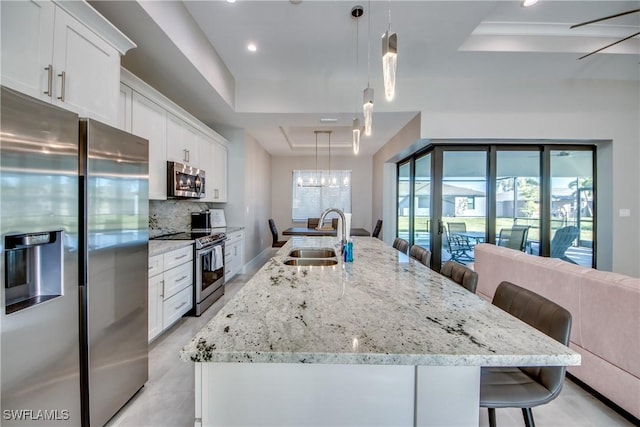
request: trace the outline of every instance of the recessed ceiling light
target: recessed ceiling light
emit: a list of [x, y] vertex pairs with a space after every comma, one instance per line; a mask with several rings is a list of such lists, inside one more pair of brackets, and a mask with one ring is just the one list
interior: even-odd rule
[[225, 0], [229, 3], [235, 3], [236, 0]]
[[522, 6], [525, 7], [530, 7], [534, 5], [539, 1], [537, 0], [523, 0], [522, 2]]
[[325, 123], [333, 123], [337, 122], [337, 119], [335, 118], [320, 118], [320, 122]]
[[254, 43], [250, 43], [247, 45], [247, 49], [251, 52], [255, 52], [257, 51], [257, 47]]

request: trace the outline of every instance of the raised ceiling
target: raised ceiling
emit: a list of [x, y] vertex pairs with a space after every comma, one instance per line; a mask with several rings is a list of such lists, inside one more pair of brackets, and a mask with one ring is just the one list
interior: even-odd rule
[[[168, 30], [169, 23], [148, 15], [143, 2], [89, 2], [139, 45], [123, 58], [123, 65], [209, 125], [243, 128], [273, 155], [307, 155], [313, 152], [316, 129], [332, 129], [332, 149], [349, 156], [349, 131], [354, 114], [361, 114], [362, 91], [367, 85], [369, 64], [371, 85], [376, 91], [373, 136], [362, 138], [361, 155], [372, 155], [419, 112], [420, 106], [408, 101], [407, 93], [424, 91], [428, 96], [430, 86], [442, 81], [496, 79], [596, 79], [639, 80], [640, 39], [636, 37], [584, 60], [576, 58], [640, 30], [640, 12], [571, 30], [572, 24], [639, 8], [640, 1], [541, 1], [533, 7], [524, 9], [518, 1], [239, 1], [234, 3], [223, 1], [162, 2], [187, 11], [189, 29], [185, 27]], [[380, 36], [388, 27], [389, 5], [391, 9], [391, 30], [398, 32], [399, 48], [397, 96], [391, 103], [383, 99]], [[213, 83], [212, 70], [193, 61], [191, 55], [175, 38], [201, 36], [223, 63], [231, 80], [229, 93], [222, 93]], [[366, 14], [357, 21], [359, 31], [358, 60], [356, 65], [356, 23], [350, 12], [355, 4], [362, 4]], [[249, 52], [246, 47], [249, 42], [257, 44], [257, 53]]]

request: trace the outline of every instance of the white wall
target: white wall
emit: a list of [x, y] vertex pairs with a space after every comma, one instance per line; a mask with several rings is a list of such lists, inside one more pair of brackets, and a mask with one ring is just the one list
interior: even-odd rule
[[[437, 80], [416, 82], [414, 87], [422, 89], [401, 95], [409, 100], [420, 114], [419, 137], [425, 139], [535, 139], [602, 140], [597, 159], [602, 160], [597, 172], [598, 176], [598, 267], [640, 278], [640, 170], [638, 166], [640, 159], [640, 83], [624, 81], [562, 80], [561, 81], [486, 80]], [[378, 174], [383, 172], [383, 164], [396, 154], [407, 150], [415, 141], [415, 123], [411, 122], [405, 129], [406, 135], [391, 141], [374, 156], [374, 171]], [[383, 188], [377, 184], [374, 188], [374, 210], [381, 211], [378, 199], [385, 203], [395, 203], [381, 194]], [[619, 208], [631, 210], [630, 217], [619, 217]]]
[[228, 145], [228, 201], [224, 206], [228, 225], [245, 227], [244, 256], [244, 264], [248, 263], [265, 249], [271, 246], [271, 238], [267, 221], [271, 213], [271, 157], [256, 140], [241, 129], [225, 128], [217, 128], [218, 132], [230, 141]]
[[[291, 216], [292, 198], [292, 170], [316, 170], [316, 156], [294, 157], [272, 157], [271, 181], [272, 189], [272, 216], [280, 233], [287, 228], [294, 226], [307, 226], [300, 223], [293, 224]], [[335, 156], [331, 157], [331, 169], [352, 170], [352, 228], [364, 228], [371, 232], [373, 228], [371, 207], [372, 203], [372, 158], [363, 156]], [[328, 169], [328, 156], [318, 156], [318, 169]], [[283, 240], [282, 234], [279, 239]]]

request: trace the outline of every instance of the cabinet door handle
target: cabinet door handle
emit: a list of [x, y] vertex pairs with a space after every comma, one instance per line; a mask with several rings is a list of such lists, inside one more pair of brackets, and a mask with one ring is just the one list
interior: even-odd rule
[[176, 310], [177, 310], [183, 306], [187, 304], [187, 302], [185, 301], [183, 302], [179, 305], [174, 308]]
[[67, 72], [63, 71], [59, 74], [58, 73], [58, 77], [61, 77], [61, 95], [56, 98], [64, 102], [65, 100], [66, 78], [66, 73]]
[[54, 96], [53, 95], [52, 91], [53, 77], [53, 68], [51, 64], [48, 65], [48, 66], [43, 69], [48, 72], [47, 81], [47, 90], [43, 92], [50, 97]]
[[190, 162], [190, 150], [186, 150], [186, 157], [187, 157], [186, 161], [189, 162]]

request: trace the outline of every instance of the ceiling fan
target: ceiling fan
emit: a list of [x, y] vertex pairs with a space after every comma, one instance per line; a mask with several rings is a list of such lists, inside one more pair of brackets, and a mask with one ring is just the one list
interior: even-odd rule
[[[626, 15], [638, 12], [640, 12], [640, 8], [632, 10], [616, 14], [600, 18], [584, 22], [570, 26], [570, 30], [571, 29], [594, 23]], [[640, 32], [636, 32], [636, 33], [621, 39], [589, 53], [577, 59], [580, 60], [620, 43], [639, 35], [640, 35]]]

